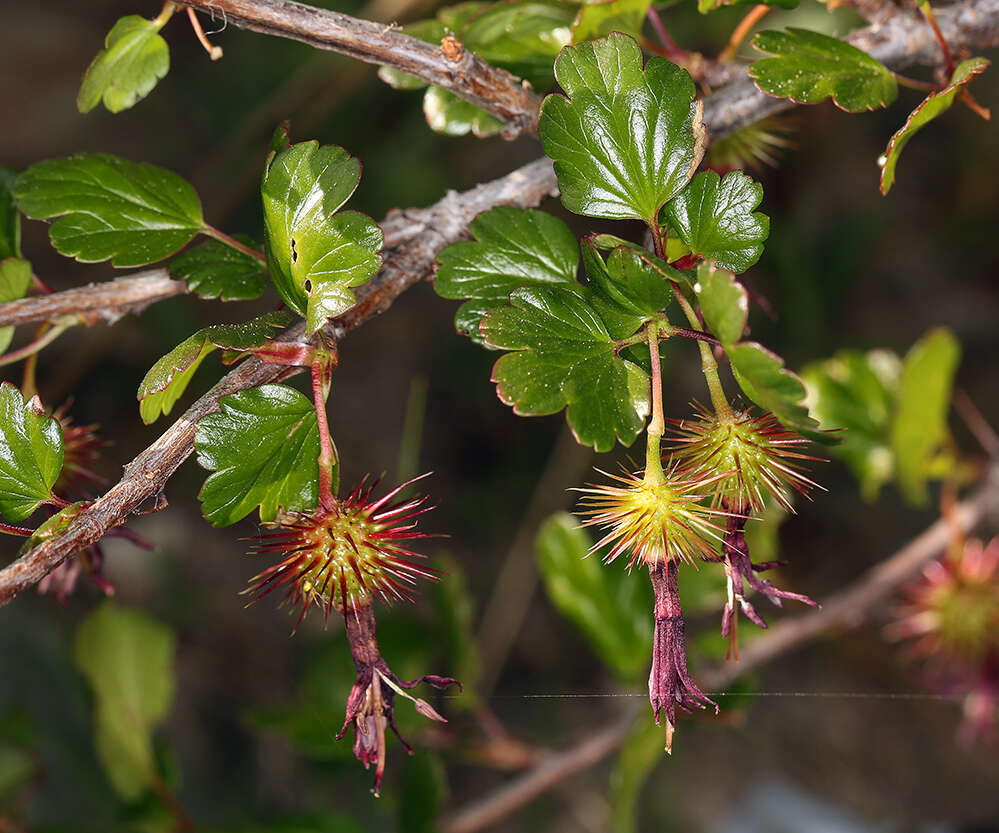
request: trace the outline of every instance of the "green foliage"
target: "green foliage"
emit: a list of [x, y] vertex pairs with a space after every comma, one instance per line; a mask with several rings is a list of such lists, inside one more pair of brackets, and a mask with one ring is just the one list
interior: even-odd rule
[[487, 310], [506, 302], [511, 292], [523, 286], [558, 284], [575, 286], [579, 252], [575, 238], [565, 223], [546, 212], [502, 206], [478, 215], [468, 227], [474, 241], [463, 241], [450, 245], [439, 254], [434, 288], [441, 297], [452, 299], [470, 299], [457, 310], [455, 321], [457, 331], [484, 345], [479, 326]]
[[46, 414], [37, 396], [26, 402], [17, 387], [4, 381], [0, 386], [0, 515], [9, 522], [15, 523], [25, 519], [52, 496], [51, 491], [61, 471], [63, 459], [63, 443], [62, 432], [58, 422]]
[[932, 93], [911, 112], [904, 125], [891, 137], [884, 155], [878, 163], [882, 166], [880, 189], [882, 194], [887, 194], [895, 181], [895, 169], [902, 151], [914, 134], [950, 108], [956, 98], [963, 90], [965, 86], [990, 65], [990, 61], [979, 57], [964, 61], [956, 67], [948, 85], [944, 89]]
[[430, 128], [438, 133], [453, 136], [461, 136], [471, 133], [478, 138], [486, 138], [496, 134], [503, 127], [503, 122], [491, 114], [444, 88], [433, 86], [426, 91], [423, 103], [424, 115]]
[[567, 419], [578, 442], [604, 452], [612, 448], [616, 438], [626, 445], [634, 441], [649, 410], [648, 378], [641, 369], [617, 356], [617, 346], [599, 316], [576, 291], [552, 286], [522, 287], [511, 294], [510, 305], [490, 310], [482, 321], [481, 332], [489, 346], [514, 351], [499, 358], [492, 373], [499, 397], [522, 415], [548, 415], [568, 407]]
[[577, 627], [600, 658], [623, 682], [636, 683], [647, 671], [648, 658], [652, 643], [652, 622], [649, 612], [652, 608], [651, 586], [644, 576], [628, 574], [620, 565], [606, 566], [601, 564], [598, 555], [588, 555], [592, 542], [586, 531], [580, 528], [574, 518], [565, 512], [550, 517], [540, 529], [535, 543], [540, 572], [548, 595], [555, 607]]
[[615, 31], [639, 38], [648, 9], [652, 5], [651, 0], [595, 0], [597, 1], [584, 3], [575, 19], [572, 29], [574, 44], [607, 35]]
[[[268, 284], [268, 273], [261, 260], [217, 240], [210, 240], [185, 252], [172, 260], [169, 266], [170, 276], [186, 281], [190, 290], [200, 297], [210, 299], [218, 298], [224, 301], [247, 300], [258, 298], [264, 292]], [[240, 235], [237, 240], [253, 248], [254, 244], [250, 238]]]
[[719, 267], [738, 273], [744, 272], [758, 260], [763, 251], [763, 244], [769, 233], [769, 217], [755, 211], [763, 197], [762, 187], [741, 171], [732, 171], [722, 179], [715, 171], [706, 171], [695, 176], [686, 188], [667, 204], [666, 211], [670, 223], [693, 253], [714, 259]]
[[[960, 359], [960, 348], [954, 336], [943, 327], [930, 332], [912, 347], [906, 357], [900, 378], [898, 407], [890, 435], [896, 463], [896, 478], [903, 495], [914, 504], [925, 504], [928, 500], [926, 482], [933, 472], [936, 459], [949, 435], [947, 419], [952, 393], [953, 379]], [[949, 469], [949, 461], [943, 460], [943, 465]]]
[[204, 515], [215, 526], [227, 526], [240, 520], [259, 506], [261, 521], [272, 521], [279, 510], [302, 511], [314, 508], [318, 500], [318, 471], [319, 439], [316, 413], [312, 402], [296, 390], [282, 385], [265, 385], [220, 398], [220, 411], [201, 419], [195, 437], [198, 464], [211, 472], [199, 494]]
[[343, 313], [357, 301], [350, 288], [362, 284], [379, 270], [381, 263], [382, 232], [370, 217], [355, 211], [336, 213], [356, 189], [360, 179], [360, 162], [340, 147], [311, 141], [294, 145], [271, 156], [268, 162], [262, 188], [267, 245], [267, 258], [271, 277], [280, 295], [291, 308], [305, 317], [308, 333], [316, 332], [329, 318]]
[[19, 173], [10, 168], [0, 165], [0, 260], [21, 257], [20, 234], [20, 217], [12, 190]]
[[887, 106], [897, 98], [897, 84], [891, 72], [868, 54], [837, 38], [809, 30], [789, 28], [785, 31], [768, 31], [757, 34], [752, 42], [758, 50], [773, 56], [757, 60], [750, 66], [749, 74], [763, 92], [800, 103], [811, 104], [820, 102], [831, 96], [837, 106], [849, 112], [858, 112]]
[[108, 601], [83, 620], [74, 639], [74, 660], [93, 690], [95, 702], [95, 730], [98, 755], [112, 785], [123, 798], [134, 801], [158, 778], [153, 750], [153, 731], [166, 716], [173, 698], [174, 684], [173, 666], [174, 638], [167, 628], [139, 612], [123, 610]]
[[809, 393], [809, 404], [824, 429], [842, 429], [842, 442], [833, 452], [844, 461], [859, 479], [864, 498], [874, 500], [883, 485], [894, 479], [905, 497], [912, 503], [926, 502], [926, 481], [946, 476], [953, 468], [953, 457], [940, 451], [950, 441], [946, 420], [959, 353], [955, 339], [946, 329], [933, 330], [911, 348], [904, 360], [884, 349], [867, 352], [843, 351], [832, 358], [806, 367], [803, 374]]
[[623, 744], [611, 770], [609, 796], [611, 822], [614, 833], [635, 833], [638, 829], [636, 819], [637, 803], [640, 791], [655, 767], [664, 760], [664, 743], [662, 729], [652, 724], [643, 713], [638, 718]]
[[590, 240], [585, 241], [582, 249], [585, 268], [593, 296], [591, 303], [599, 313], [612, 338], [622, 339], [631, 336], [646, 322], [658, 317], [673, 300], [671, 284], [634, 249], [623, 246], [613, 249], [605, 263]]
[[[32, 266], [28, 261], [12, 256], [0, 260], [0, 303], [5, 303], [23, 298], [32, 284]], [[15, 326], [0, 327], [0, 353], [5, 352], [9, 347], [14, 334]]]
[[200, 202], [194, 189], [183, 179], [170, 171], [145, 163], [136, 163], [105, 153], [81, 153], [70, 157], [45, 161], [32, 166], [19, 176], [13, 189], [22, 213], [34, 219], [58, 218], [49, 228], [50, 243], [61, 253], [83, 262], [98, 262], [110, 259], [115, 267], [132, 267], [146, 265], [167, 257], [189, 242], [204, 226]]
[[286, 312], [272, 312], [240, 324], [215, 325], [199, 330], [157, 361], [149, 370], [140, 385], [137, 393], [141, 418], [145, 424], [150, 424], [160, 416], [169, 414], [185, 390], [197, 369], [207, 356], [217, 348], [226, 350], [245, 351], [262, 345], [272, 338], [274, 329], [285, 326], [292, 317]]
[[553, 159], [563, 204], [574, 213], [613, 219], [637, 218], [654, 223], [662, 206], [688, 183], [704, 152], [704, 128], [701, 119], [701, 104], [694, 101], [695, 87], [687, 72], [660, 58], [652, 59], [643, 71], [641, 49], [633, 39], [615, 32], [606, 38], [563, 49], [555, 63], [555, 77], [570, 98], [555, 94], [546, 98], [540, 112], [539, 134], [546, 154]]
[[820, 432], [818, 423], [810, 417], [804, 403], [806, 390], [800, 378], [784, 367], [783, 359], [756, 342], [738, 342], [745, 330], [748, 312], [748, 303], [745, 290], [730, 273], [716, 270], [710, 262], [705, 262], [698, 268], [698, 295], [701, 309], [708, 327], [721, 342], [730, 361], [735, 379], [749, 399], [762, 408], [771, 412], [787, 427], [814, 440], [825, 443], [834, 442], [833, 438]]
[[167, 20], [149, 20], [137, 15], [129, 15], [119, 19], [107, 35], [104, 48], [99, 52], [87, 69], [77, 96], [77, 105], [80, 113], [87, 113], [102, 101], [110, 112], [117, 113], [130, 108], [147, 95], [168, 72], [170, 61], [168, 44], [158, 33]]

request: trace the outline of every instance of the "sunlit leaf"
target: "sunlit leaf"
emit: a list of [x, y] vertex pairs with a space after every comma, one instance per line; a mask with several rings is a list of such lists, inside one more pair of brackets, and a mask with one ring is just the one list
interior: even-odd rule
[[573, 43], [579, 43], [606, 35], [615, 31], [639, 38], [646, 15], [651, 4], [651, 0], [596, 0], [596, 2], [588, 2], [581, 6], [572, 27]]
[[495, 134], [503, 127], [503, 122], [484, 110], [441, 87], [431, 86], [425, 93], [423, 104], [424, 114], [428, 124], [435, 132], [452, 136], [459, 136], [471, 133], [477, 137], [484, 138]]
[[26, 402], [19, 389], [7, 381], [0, 384], [0, 513], [8, 522], [15, 523], [25, 519], [41, 504], [51, 498], [51, 491], [61, 471], [63, 460], [63, 438], [59, 422], [46, 414], [37, 396]]
[[759, 59], [751, 64], [749, 74], [763, 92], [800, 103], [817, 103], [831, 97], [836, 105], [850, 113], [886, 107], [897, 98], [897, 84], [891, 72], [870, 55], [835, 37], [804, 29], [789, 28], [785, 31], [769, 31], [758, 33], [751, 41], [757, 49], [774, 57]]

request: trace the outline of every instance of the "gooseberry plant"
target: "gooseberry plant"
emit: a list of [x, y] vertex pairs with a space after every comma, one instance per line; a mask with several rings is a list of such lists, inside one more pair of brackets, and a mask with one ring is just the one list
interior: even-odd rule
[[[497, 66], [519, 96], [558, 85], [532, 117], [565, 210], [615, 228], [578, 237], [555, 215], [502, 198], [435, 249], [434, 289], [442, 298], [462, 301], [454, 317], [457, 332], [499, 354], [491, 373], [499, 399], [523, 417], [565, 413], [575, 441], [604, 454], [645, 436], [644, 462], [579, 486], [578, 522], [552, 518], [539, 535], [539, 561], [553, 601], [627, 677], [644, 661], [655, 723], [665, 714], [665, 749], [671, 751], [678, 712], [714, 705], [689, 672], [680, 575], [705, 562], [722, 574], [721, 632], [737, 660], [739, 614], [766, 628], [748, 593], [815, 606], [814, 600], [758, 577], [777, 563], [750, 553], [752, 526], [819, 488], [811, 468], [831, 454], [847, 461], [870, 498], [892, 478], [912, 502], [925, 501], [930, 479], [961, 485], [969, 478], [945, 426], [959, 350], [947, 331], [931, 332], [904, 360], [886, 353], [843, 354], [793, 374], [781, 357], [748, 336], [749, 295], [739, 277], [759, 260], [770, 232], [760, 183], [724, 159], [767, 159], [779, 141], [763, 128], [748, 126], [704, 165], [710, 137], [700, 85], [726, 67], [675, 47], [648, 1], [577, 4], [520, 1], [452, 5], [396, 34], [400, 45], [447, 64], [475, 57]], [[213, 526], [226, 527], [256, 513], [263, 528], [251, 549], [271, 562], [251, 582], [253, 602], [276, 590], [297, 612], [296, 628], [309, 611], [342, 617], [356, 672], [339, 738], [352, 729], [355, 756], [374, 771], [374, 792], [382, 787], [397, 696], [430, 720], [445, 721], [434, 705], [407, 693], [421, 683], [443, 691], [461, 684], [447, 675], [400, 679], [380, 655], [374, 605], [413, 600], [417, 581], [448, 580], [415, 549], [430, 536], [416, 526], [430, 507], [406, 482], [382, 490], [371, 480], [341, 490], [340, 457], [326, 414], [344, 316], [357, 311], [386, 262], [384, 227], [346, 205], [361, 181], [361, 162], [339, 145], [294, 140], [285, 123], [275, 131], [261, 174], [262, 243], [211, 226], [191, 185], [170, 170], [98, 152], [45, 161], [2, 176], [0, 299], [13, 303], [33, 289], [48, 293], [21, 252], [19, 217], [49, 221], [49, 241], [63, 256], [127, 269], [169, 260], [170, 276], [200, 298], [236, 301], [257, 299], [272, 287], [281, 299], [277, 309], [240, 324], [214, 324], [192, 333], [151, 367], [137, 391], [139, 417], [146, 425], [172, 413], [201, 365], [217, 350], [223, 364], [309, 371], [312, 397], [277, 381], [223, 395], [193, 429], [190, 444], [207, 475], [199, 494], [203, 516]], [[0, 384], [0, 512], [3, 531], [27, 537], [22, 562], [71, 534], [96, 506], [86, 482], [102, 441], [38, 398], [35, 380], [38, 353], [80, 318], [45, 318], [34, 340], [0, 359], [26, 362], [21, 386]], [[989, 65], [983, 57], [955, 63], [944, 39], [945, 74], [935, 83], [902, 79], [861, 49], [821, 33], [795, 29], [759, 33], [752, 43], [764, 56], [747, 69], [760, 91], [795, 102], [832, 101], [851, 112], [889, 105], [903, 82], [930, 92], [891, 141], [882, 161], [881, 191], [891, 189], [900, 152], [915, 132], [959, 99], [981, 112], [965, 87]], [[148, 735], [169, 706], [169, 686], [130, 708], [142, 717], [136, 740], [124, 741], [113, 717], [117, 694], [87, 660], [107, 632], [123, 629], [156, 645], [147, 662], [164, 665], [170, 639], [105, 608], [81, 631], [79, 655], [101, 703], [96, 720], [103, 759], [122, 796], [162, 787]], [[166, 3], [156, 19], [128, 16], [117, 23], [86, 73], [78, 97], [79, 110], [127, 110], [148, 94], [169, 69], [169, 49], [160, 32], [181, 4], [206, 43], [191, 4]], [[424, 108], [431, 128], [448, 134], [510, 132], [502, 107], [459, 74], [420, 69], [418, 60], [388, 61], [360, 50], [361, 57], [381, 64], [381, 78], [400, 90], [426, 86]], [[631, 625], [587, 620], [576, 597], [621, 587], [621, 557], [633, 586], [618, 596], [651, 603], [651, 628], [627, 643]], [[47, 584], [67, 596], [82, 565], [107, 593], [97, 539], [124, 532], [120, 513], [83, 547], [51, 562]], [[663, 359], [696, 361], [707, 389], [690, 414], [665, 414]], [[982, 584], [995, 583], [995, 545], [971, 545], [959, 566]], [[231, 3], [234, 20], [252, 21], [246, 8], [269, 14], [276, 3]], [[974, 644], [988, 643], [994, 608], [984, 604]], [[577, 588], [566, 580], [601, 558], [611, 579], [591, 572]], [[121, 745], [130, 746], [129, 767], [114, 763]], [[37, 526], [18, 526], [40, 510], [50, 516]], [[14, 330], [5, 326], [0, 338], [9, 349]], [[652, 657], [634, 661], [636, 643]], [[652, 591], [633, 589], [648, 574]], [[920, 9], [939, 34], [932, 10]], [[660, 38], [643, 35], [646, 20]]]

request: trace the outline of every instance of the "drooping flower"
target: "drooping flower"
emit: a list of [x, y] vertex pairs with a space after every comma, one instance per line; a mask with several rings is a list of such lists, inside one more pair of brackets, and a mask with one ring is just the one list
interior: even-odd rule
[[345, 720], [337, 739], [342, 738], [350, 727], [354, 732], [354, 755], [368, 768], [375, 765], [374, 794], [379, 794], [386, 762], [386, 727], [392, 730], [409, 753], [414, 752], [398, 732], [394, 716], [396, 695], [412, 700], [417, 710], [429, 719], [446, 722], [428, 703], [405, 693], [422, 682], [442, 690], [461, 683], [449, 677], [428, 675], [406, 682], [395, 675], [381, 656], [377, 640], [373, 604], [376, 597], [387, 606], [397, 600], [413, 600], [413, 586], [418, 578], [437, 580], [441, 573], [417, 561], [425, 557], [409, 548], [412, 541], [433, 537], [416, 529], [418, 518], [430, 509], [424, 497], [395, 500], [412, 479], [376, 499], [371, 498], [376, 484], [363, 481], [344, 499], [335, 498], [310, 513], [289, 513], [275, 521], [272, 532], [261, 536], [254, 551], [259, 554], [282, 553], [283, 559], [251, 579], [252, 604], [278, 588], [285, 588], [285, 600], [300, 609], [296, 629], [312, 605], [319, 606], [327, 617], [334, 608], [342, 614], [357, 674], [347, 702]]
[[998, 536], [985, 545], [979, 539], [969, 539], [963, 547], [926, 566], [921, 576], [905, 592], [905, 601], [896, 611], [897, 620], [885, 631], [890, 638], [909, 640], [909, 655], [923, 662], [927, 679], [935, 687], [947, 693], [965, 693], [965, 715], [960, 737], [965, 742], [994, 737], [999, 705], [999, 540]]
[[675, 456], [692, 469], [723, 474], [714, 481], [711, 496], [712, 506], [723, 506], [734, 512], [762, 511], [768, 493], [787, 511], [793, 512], [788, 490], [792, 488], [802, 494], [817, 484], [805, 475], [801, 468], [802, 462], [819, 459], [802, 453], [799, 449], [808, 444], [806, 439], [782, 426], [773, 414], [767, 413], [756, 417], [746, 412], [732, 414], [732, 418], [721, 418], [697, 405], [697, 415], [690, 419], [669, 421], [675, 430], [672, 439]]
[[604, 527], [607, 533], [593, 546], [593, 551], [612, 545], [604, 559], [608, 563], [630, 551], [629, 570], [637, 563], [653, 565], [669, 561], [695, 562], [695, 558], [710, 558], [715, 554], [716, 543], [722, 539], [724, 528], [717, 523], [717, 519], [729, 515], [726, 511], [704, 506], [703, 502], [721, 476], [693, 475], [680, 471], [674, 466], [665, 475], [665, 483], [629, 472], [617, 476], [607, 475], [614, 483], [587, 486], [582, 489], [582, 512], [588, 516], [582, 525]]

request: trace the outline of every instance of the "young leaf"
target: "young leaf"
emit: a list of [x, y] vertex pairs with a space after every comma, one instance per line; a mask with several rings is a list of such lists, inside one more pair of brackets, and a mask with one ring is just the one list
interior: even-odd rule
[[74, 639], [74, 660], [95, 693], [95, 729], [98, 755], [112, 785], [122, 798], [132, 801], [140, 797], [158, 777], [152, 742], [153, 729], [167, 716], [173, 698], [174, 686], [173, 664], [174, 638], [168, 629], [139, 612], [122, 610], [108, 601], [83, 620]]
[[63, 459], [63, 437], [58, 421], [46, 415], [37, 396], [26, 403], [19, 389], [7, 381], [0, 384], [0, 513], [8, 522], [15, 523], [25, 519], [52, 496], [51, 490], [61, 471]]
[[215, 526], [226, 526], [237, 522], [259, 506], [261, 522], [272, 521], [279, 510], [302, 511], [314, 508], [318, 500], [318, 472], [319, 438], [316, 413], [312, 402], [298, 391], [282, 385], [265, 385], [221, 398], [219, 412], [208, 415], [199, 423], [195, 439], [199, 465], [211, 472], [199, 493], [203, 514]]
[[305, 316], [309, 333], [321, 328], [327, 319], [348, 310], [357, 300], [349, 288], [363, 283], [376, 273], [381, 264], [382, 232], [372, 219], [357, 212], [335, 213], [353, 193], [360, 181], [361, 163], [340, 147], [311, 141], [294, 145], [276, 154], [269, 163], [262, 187], [268, 263], [272, 279], [280, 295], [293, 310]]
[[430, 128], [438, 133], [451, 136], [461, 136], [470, 133], [479, 138], [485, 138], [495, 134], [503, 127], [503, 122], [475, 105], [468, 102], [446, 89], [432, 85], [426, 91], [423, 102], [424, 115]]
[[738, 273], [744, 272], [758, 260], [763, 251], [763, 244], [769, 233], [769, 217], [754, 211], [762, 200], [763, 192], [762, 187], [741, 171], [732, 171], [722, 179], [715, 171], [705, 171], [695, 176], [688, 186], [667, 204], [666, 211], [671, 227], [676, 230], [693, 253], [714, 259], [719, 267]]
[[687, 72], [660, 58], [651, 59], [643, 72], [641, 50], [631, 37], [614, 32], [606, 38], [563, 49], [555, 63], [556, 78], [570, 98], [552, 94], [545, 99], [540, 112], [539, 133], [546, 154], [553, 159], [564, 206], [575, 213], [614, 219], [634, 218], [654, 222], [661, 207], [687, 184], [703, 155], [705, 142], [701, 103], [694, 101], [695, 87]]
[[640, 37], [645, 18], [652, 0], [596, 0], [582, 5], [572, 26], [572, 41], [576, 44], [603, 36], [615, 31], [635, 37]]
[[597, 555], [588, 555], [592, 540], [570, 514], [559, 513], [552, 516], [542, 525], [535, 542], [538, 565], [547, 594], [557, 609], [576, 626], [599, 657], [624, 682], [635, 682], [647, 673], [652, 640], [652, 623], [648, 613], [653, 602], [649, 582], [628, 574], [620, 565], [604, 566]]
[[169, 414], [203, 360], [215, 349], [243, 351], [260, 346], [272, 338], [274, 329], [287, 325], [292, 317], [286, 312], [272, 312], [241, 324], [214, 325], [198, 331], [158, 360], [147, 373], [139, 387], [137, 395], [140, 405], [140, 416], [145, 424], [150, 424], [160, 416]]
[[890, 438], [891, 423], [896, 409], [901, 362], [897, 355], [888, 351], [876, 350], [867, 353], [844, 351], [827, 360], [809, 365], [801, 373], [808, 392], [808, 406], [823, 430], [842, 430], [842, 442], [831, 451], [835, 456], [843, 460], [859, 480], [863, 497], [867, 500], [875, 499], [882, 486], [893, 478], [894, 458]]
[[733, 345], [741, 338], [746, 326], [748, 314], [748, 296], [745, 289], [730, 272], [714, 268], [710, 262], [700, 264], [698, 271], [698, 279], [696, 287], [700, 308], [709, 329], [725, 347]]
[[[5, 303], [23, 298], [32, 282], [32, 267], [28, 261], [15, 257], [7, 257], [0, 261], [0, 303]], [[10, 326], [0, 328], [0, 355], [7, 350], [12, 340], [15, 328]]]
[[924, 504], [928, 498], [925, 482], [932, 476], [935, 459], [948, 436], [947, 417], [950, 405], [954, 375], [960, 358], [960, 347], [952, 333], [943, 327], [930, 332], [911, 348], [905, 359], [900, 380], [898, 406], [891, 430], [891, 444], [895, 459], [897, 483], [904, 496], [915, 504]]
[[858, 112], [887, 106], [897, 98], [897, 83], [889, 70], [865, 52], [834, 37], [803, 29], [789, 28], [785, 31], [763, 31], [754, 37], [753, 44], [758, 50], [774, 56], [757, 60], [750, 65], [749, 74], [764, 93], [806, 104], [818, 103], [831, 96], [836, 105], [849, 112]]
[[673, 301], [672, 284], [630, 248], [620, 247], [612, 250], [605, 264], [593, 244], [591, 238], [583, 243], [583, 259], [590, 287], [594, 294], [593, 303], [613, 338], [622, 339], [633, 335], [646, 322], [654, 318]]
[[801, 379], [785, 367], [782, 359], [756, 342], [742, 342], [726, 348], [737, 382], [748, 397], [760, 407], [772, 412], [785, 426], [815, 441], [829, 443], [835, 440], [820, 432], [818, 423], [810, 417], [804, 403], [806, 391]]
[[50, 241], [57, 251], [85, 263], [110, 260], [115, 267], [142, 266], [165, 258], [189, 242], [204, 226], [200, 202], [194, 190], [185, 180], [168, 170], [144, 163], [136, 163], [107, 154], [87, 153], [38, 163], [27, 170], [16, 180], [14, 192], [22, 212], [33, 219], [59, 218], [49, 228]]
[[[203, 298], [219, 298], [224, 301], [255, 299], [263, 293], [267, 286], [268, 273], [263, 263], [258, 259], [216, 240], [210, 240], [174, 258], [168, 267], [172, 277], [186, 281], [191, 291]], [[254, 242], [245, 236], [237, 236], [238, 240], [252, 247]]]
[[447, 299], [469, 299], [456, 313], [456, 329], [478, 343], [484, 344], [478, 328], [487, 309], [506, 303], [512, 291], [522, 286], [555, 284], [575, 286], [580, 251], [571, 230], [560, 219], [541, 211], [520, 209], [509, 206], [500, 206], [477, 216], [468, 227], [474, 241], [463, 241], [450, 245], [440, 253], [434, 285], [436, 293]]
[[489, 346], [514, 351], [503, 356], [494, 364], [493, 375], [499, 397], [520, 415], [548, 415], [568, 407], [567, 418], [578, 442], [608, 452], [617, 439], [629, 446], [638, 434], [649, 409], [648, 377], [642, 370], [617, 355], [615, 344], [598, 315], [577, 292], [559, 287], [522, 287], [511, 294], [510, 305], [490, 310], [482, 321], [481, 332]]
[[97, 55], [87, 69], [77, 96], [77, 105], [80, 113], [87, 113], [103, 100], [105, 107], [114, 114], [130, 108], [147, 95], [169, 70], [169, 49], [167, 43], [158, 33], [167, 20], [149, 20], [137, 15], [129, 15], [119, 19], [106, 37], [105, 46]]
[[18, 176], [17, 172], [10, 168], [0, 165], [0, 260], [12, 257], [21, 258], [20, 233], [20, 216], [13, 195], [14, 184]]
[[957, 96], [967, 84], [990, 65], [990, 61], [979, 57], [964, 61], [956, 67], [949, 83], [944, 89], [930, 94], [909, 116], [905, 123], [890, 139], [885, 154], [879, 162], [882, 167], [880, 187], [881, 193], [886, 195], [892, 187], [895, 177], [895, 169], [902, 151], [913, 135], [934, 119], [950, 108]]

